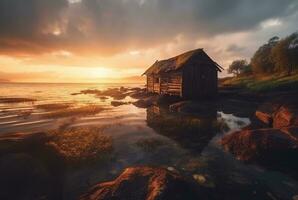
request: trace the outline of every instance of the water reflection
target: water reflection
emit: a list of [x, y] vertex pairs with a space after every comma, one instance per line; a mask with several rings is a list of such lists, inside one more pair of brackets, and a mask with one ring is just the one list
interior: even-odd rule
[[169, 112], [167, 108], [154, 106], [147, 109], [147, 125], [153, 129], [157, 133], [164, 136], [168, 137], [176, 142], [184, 148], [192, 151], [199, 152], [204, 148], [215, 135], [219, 128], [217, 121], [217, 115], [215, 109], [213, 112], [211, 109], [207, 116], [203, 117], [192, 116], [190, 115], [185, 115]]

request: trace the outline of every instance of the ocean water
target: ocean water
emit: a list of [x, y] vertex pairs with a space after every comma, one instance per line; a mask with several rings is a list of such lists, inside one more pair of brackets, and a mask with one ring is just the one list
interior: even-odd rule
[[[51, 161], [48, 156], [39, 151], [39, 145], [29, 150], [11, 149], [3, 151], [0, 142], [0, 163], [1, 177], [5, 177], [0, 184], [5, 186], [1, 192], [6, 194], [15, 190], [15, 182], [27, 183], [24, 194], [23, 187], [19, 188], [19, 197], [25, 196], [29, 191], [33, 191], [40, 187], [33, 183], [28, 182], [20, 176], [11, 178], [12, 174], [5, 172], [6, 168], [13, 161], [16, 156], [21, 156], [22, 160], [28, 159], [32, 163], [33, 169], [37, 164], [48, 174], [40, 173], [34, 176], [41, 176], [46, 189], [44, 195], [45, 199], [75, 199], [85, 192], [93, 185], [99, 182], [112, 180], [128, 167], [148, 165], [168, 168], [177, 170], [184, 175], [190, 177], [197, 175], [204, 176], [206, 180], [202, 185], [214, 193], [220, 199], [293, 199], [298, 193], [298, 184], [296, 180], [286, 173], [276, 170], [270, 170], [255, 164], [247, 164], [237, 160], [231, 155], [223, 150], [219, 143], [220, 139], [225, 135], [242, 128], [250, 123], [250, 119], [246, 117], [239, 117], [232, 113], [227, 114], [220, 110], [210, 110], [208, 117], [190, 116], [182, 116], [168, 112], [166, 108], [156, 106], [146, 109], [138, 108], [131, 104], [114, 107], [110, 104], [113, 98], [102, 99], [92, 94], [73, 94], [88, 89], [96, 89], [101, 90], [123, 86], [130, 88], [143, 86], [138, 84], [42, 84], [0, 83], [0, 98], [8, 97], [29, 98], [36, 99], [36, 101], [19, 103], [0, 103], [0, 136], [18, 133], [28, 134], [38, 132], [63, 131], [62, 129], [90, 128], [92, 129], [99, 128], [101, 134], [111, 138], [113, 148], [108, 154], [108, 158], [89, 161], [83, 161], [78, 164], [65, 164], [58, 161]], [[43, 117], [54, 110], [41, 109], [37, 105], [52, 104], [70, 104], [77, 108], [90, 105], [101, 106], [105, 110], [91, 115], [75, 115], [64, 117]], [[25, 161], [21, 166], [21, 170], [17, 168], [16, 172], [31, 174], [30, 170], [21, 171], [28, 167]], [[120, 101], [131, 102], [137, 101], [128, 96]], [[87, 138], [81, 137], [81, 143], [90, 143]], [[3, 183], [4, 180], [10, 180], [9, 184]], [[66, 139], [64, 144], [68, 146]], [[48, 176], [53, 178], [43, 178]], [[37, 182], [41, 180], [37, 177]]]

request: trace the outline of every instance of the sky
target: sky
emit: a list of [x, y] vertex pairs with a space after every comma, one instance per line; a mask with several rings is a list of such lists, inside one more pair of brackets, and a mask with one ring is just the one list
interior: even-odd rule
[[[143, 80], [140, 75], [157, 60], [165, 59], [196, 48], [203, 48], [210, 57], [226, 69], [234, 59], [245, 59], [249, 60], [258, 47], [274, 36], [284, 37], [298, 30], [298, 0], [292, 0], [162, 0], [0, 0], [0, 81], [33, 82], [134, 82]], [[225, 69], [219, 76], [223, 77], [228, 75]]]

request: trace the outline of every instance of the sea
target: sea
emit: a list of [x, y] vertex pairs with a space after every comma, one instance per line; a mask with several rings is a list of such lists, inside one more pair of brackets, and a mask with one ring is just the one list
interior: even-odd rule
[[[219, 199], [297, 199], [298, 191], [298, 183], [296, 179], [282, 170], [271, 169], [257, 164], [242, 162], [224, 150], [220, 144], [221, 138], [250, 124], [249, 117], [238, 116], [232, 113], [226, 113], [221, 110], [210, 111], [209, 117], [195, 116], [182, 116], [176, 113], [169, 112], [166, 108], [155, 106], [148, 108], [139, 108], [131, 104], [138, 100], [128, 96], [120, 100], [126, 104], [118, 106], [111, 105], [112, 97], [101, 98], [97, 95], [79, 93], [83, 90], [103, 90], [122, 87], [127, 88], [145, 87], [141, 84], [126, 84], [120, 83], [106, 84], [24, 83], [0, 83], [0, 98], [29, 98], [35, 101], [30, 101], [13, 103], [9, 102], [0, 103], [0, 137], [18, 134], [29, 134], [41, 132], [54, 132], [59, 135], [60, 130], [62, 137], [77, 137], [73, 135], [62, 135], [63, 131], [88, 128], [100, 131], [91, 134], [105, 135], [112, 141], [112, 148], [104, 158], [93, 158], [92, 161], [88, 160], [88, 154], [81, 158], [77, 158], [78, 162], [62, 162], [50, 159], [48, 154], [43, 154], [39, 149], [44, 149], [43, 144], [32, 147], [21, 148], [17, 147], [6, 148], [7, 142], [0, 138], [0, 196], [9, 193], [19, 195], [20, 199], [39, 190], [38, 197], [46, 199], [76, 199], [95, 184], [115, 179], [125, 169], [129, 167], [142, 166], [162, 167], [179, 172], [187, 177], [192, 178], [204, 187], [209, 189]], [[78, 108], [86, 106], [96, 106], [103, 107], [102, 111], [86, 115], [75, 113], [65, 116], [43, 117], [58, 110], [46, 109], [39, 105], [66, 104]], [[80, 135], [78, 139], [83, 146], [95, 148], [102, 148]], [[72, 138], [66, 138], [63, 145], [76, 148], [67, 143]], [[68, 107], [62, 109], [67, 112]]]

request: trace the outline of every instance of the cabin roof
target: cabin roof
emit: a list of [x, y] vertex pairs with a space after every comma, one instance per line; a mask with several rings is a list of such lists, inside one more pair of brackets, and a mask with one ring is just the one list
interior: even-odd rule
[[215, 62], [205, 53], [203, 49], [196, 49], [171, 58], [165, 60], [157, 61], [149, 68], [145, 71], [143, 75], [166, 73], [178, 70], [188, 65], [190, 60], [195, 60], [197, 64], [198, 63], [206, 65], [210, 65], [210, 67], [215, 67], [219, 71], [223, 70], [224, 69]]

